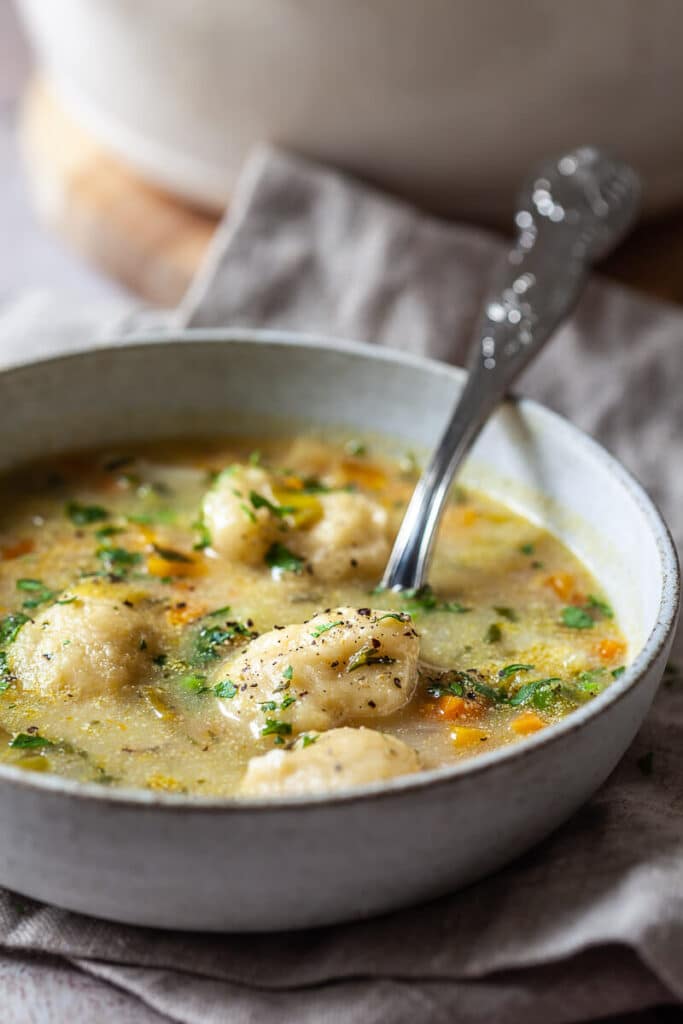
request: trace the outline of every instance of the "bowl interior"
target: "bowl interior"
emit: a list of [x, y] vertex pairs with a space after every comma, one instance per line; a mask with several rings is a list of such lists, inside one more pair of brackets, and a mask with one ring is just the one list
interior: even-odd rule
[[[294, 430], [304, 422], [388, 435], [403, 447], [429, 449], [436, 441], [462, 385], [463, 371], [395, 352], [349, 343], [330, 343], [265, 332], [187, 332], [182, 338], [137, 342], [73, 355], [21, 367], [0, 375], [0, 405], [3, 429], [0, 439], [0, 469], [52, 451], [147, 438]], [[668, 535], [651, 503], [626, 472], [597, 445], [559, 417], [530, 401], [509, 401], [490, 421], [480, 438], [464, 471], [466, 482], [482, 488], [536, 522], [546, 525], [590, 566], [611, 601], [630, 640], [630, 658], [640, 650], [660, 618], [666, 581], [676, 567]]]

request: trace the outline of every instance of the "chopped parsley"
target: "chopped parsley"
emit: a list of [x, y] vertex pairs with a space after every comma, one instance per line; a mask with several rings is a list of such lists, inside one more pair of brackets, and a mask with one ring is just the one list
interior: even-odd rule
[[616, 679], [623, 675], [627, 668], [623, 665], [611, 670], [611, 674], [614, 679]]
[[588, 595], [588, 606], [596, 610], [603, 616], [607, 618], [613, 618], [614, 614], [613, 610], [609, 604], [593, 595]]
[[274, 515], [278, 517], [283, 517], [295, 512], [295, 508], [291, 506], [277, 505], [272, 502], [264, 496], [259, 494], [252, 489], [249, 494], [249, 499], [254, 509], [266, 508]]
[[240, 638], [251, 639], [258, 635], [241, 622], [234, 620], [225, 623], [219, 626], [204, 626], [200, 628], [196, 636], [194, 648], [194, 660], [204, 663], [220, 656], [219, 648]]
[[191, 564], [193, 560], [191, 557], [175, 549], [170, 548], [153, 544], [153, 549], [156, 554], [167, 561], [187, 564]]
[[584, 608], [573, 605], [565, 607], [562, 611], [561, 616], [562, 623], [569, 628], [578, 629], [585, 629], [594, 627], [594, 620], [590, 613]]
[[318, 735], [303, 734], [302, 739], [302, 743], [303, 749], [315, 743], [318, 738]]
[[29, 620], [28, 616], [21, 612], [15, 612], [4, 617], [0, 622], [0, 645], [5, 645], [13, 642], [22, 626]]
[[9, 743], [9, 747], [16, 749], [34, 749], [45, 748], [54, 746], [53, 742], [41, 736], [37, 733], [32, 734], [22, 733], [17, 733]]
[[378, 653], [377, 649], [372, 646], [368, 646], [357, 651], [349, 660], [347, 664], [347, 672], [351, 672], [365, 665], [369, 665], [382, 664], [386, 665], [395, 663], [396, 659], [386, 655], [382, 655]]
[[65, 513], [68, 517], [75, 525], [80, 526], [88, 525], [105, 520], [109, 518], [109, 512], [103, 506], [97, 505], [83, 505], [76, 501], [69, 501], [65, 508]]
[[[447, 601], [437, 598], [428, 584], [427, 584], [419, 588], [410, 588], [403, 591], [401, 596], [405, 599], [404, 610], [408, 612], [418, 611], [431, 612], [448, 612], [458, 614], [466, 613], [471, 609], [456, 601]], [[383, 588], [379, 587], [373, 593], [381, 593]]]
[[237, 693], [237, 687], [233, 681], [229, 679], [227, 679], [217, 683], [214, 687], [214, 692], [217, 697], [223, 699], [231, 699], [235, 697]]
[[485, 643], [491, 644], [500, 642], [502, 639], [502, 629], [498, 623], [491, 623], [488, 628], [483, 638]]
[[190, 692], [201, 693], [207, 692], [210, 688], [206, 686], [206, 676], [199, 674], [189, 674], [181, 677], [178, 681], [179, 685]]
[[5, 651], [0, 651], [0, 694], [5, 692], [7, 690], [14, 678], [11, 673], [9, 668], [7, 655]]
[[520, 546], [519, 551], [523, 554], [529, 556], [533, 555], [535, 552], [534, 544], [530, 543], [525, 543]]
[[101, 546], [96, 550], [96, 555], [103, 563], [108, 570], [115, 570], [128, 568], [138, 564], [142, 561], [142, 555], [137, 552], [132, 552], [120, 547]]
[[123, 528], [112, 525], [108, 525], [98, 528], [95, 532], [95, 538], [99, 540], [103, 540], [110, 537], [124, 532]]
[[557, 676], [534, 681], [524, 685], [507, 701], [510, 705], [516, 707], [531, 703], [540, 710], [547, 707], [552, 703], [554, 692], [561, 685], [561, 680]]
[[212, 540], [210, 532], [202, 517], [192, 523], [192, 527], [197, 533], [197, 538], [193, 545], [193, 550], [203, 550], [211, 546]]
[[497, 614], [513, 623], [518, 621], [518, 616], [514, 608], [507, 606], [494, 606], [493, 609]]
[[304, 564], [304, 560], [292, 552], [281, 543], [275, 542], [269, 548], [265, 556], [265, 563], [272, 569], [289, 572], [301, 573]]
[[523, 672], [532, 671], [535, 666], [528, 664], [519, 664], [515, 663], [506, 666], [498, 672], [499, 678], [504, 679], [519, 672]]
[[274, 735], [279, 737], [289, 735], [292, 733], [292, 724], [273, 719], [269, 717], [261, 730], [261, 735], [264, 736]]
[[293, 667], [290, 665], [288, 665], [283, 672], [283, 679], [287, 681], [291, 681], [293, 677]]
[[427, 687], [428, 694], [433, 697], [438, 699], [444, 696], [453, 696], [462, 697], [464, 694], [464, 686], [460, 683], [455, 681], [445, 684], [433, 684]]
[[47, 587], [41, 580], [28, 578], [23, 578], [16, 581], [16, 588], [21, 591], [28, 593], [30, 596], [23, 601], [22, 606], [27, 609], [35, 608], [51, 600], [56, 596], [56, 592]]
[[406, 623], [411, 621], [411, 617], [409, 613], [403, 612], [388, 612], [379, 616], [376, 620], [378, 623], [386, 619], [393, 619], [401, 623]]
[[314, 629], [310, 634], [313, 638], [317, 638], [332, 629], [343, 624], [343, 620], [340, 620], [332, 622], [324, 623], [317, 626]]
[[596, 669], [594, 670], [584, 671], [579, 674], [576, 679], [576, 685], [579, 690], [592, 696], [599, 694], [607, 685], [607, 681], [605, 678], [606, 673], [604, 669]]

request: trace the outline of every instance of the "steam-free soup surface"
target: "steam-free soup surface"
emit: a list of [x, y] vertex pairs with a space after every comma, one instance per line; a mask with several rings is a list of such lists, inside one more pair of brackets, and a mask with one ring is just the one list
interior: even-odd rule
[[597, 581], [557, 539], [482, 494], [455, 489], [441, 527], [428, 589], [407, 596], [378, 591], [377, 584], [418, 471], [413, 458], [391, 458], [366, 443], [305, 438], [165, 443], [51, 459], [14, 473], [0, 484], [0, 760], [29, 771], [49, 771], [79, 780], [184, 793], [255, 797], [332, 791], [471, 758], [541, 730], [604, 690], [622, 671], [627, 647]]

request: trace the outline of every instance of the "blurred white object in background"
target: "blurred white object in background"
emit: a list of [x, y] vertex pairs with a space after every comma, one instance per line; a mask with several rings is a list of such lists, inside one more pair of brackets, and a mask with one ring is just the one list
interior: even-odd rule
[[634, 165], [646, 181], [646, 210], [653, 213], [683, 201], [683, 5], [676, 0], [595, 0], [579, 4], [532, 0], [261, 0], [17, 0], [34, 43], [59, 97], [92, 133], [147, 179], [211, 209], [224, 206], [246, 151], [263, 138], [344, 167], [439, 213], [505, 225], [524, 170], [540, 157], [587, 142], [598, 142]]

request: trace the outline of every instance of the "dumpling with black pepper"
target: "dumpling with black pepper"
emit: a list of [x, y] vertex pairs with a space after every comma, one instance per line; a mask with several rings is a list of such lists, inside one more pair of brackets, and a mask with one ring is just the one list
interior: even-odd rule
[[250, 760], [239, 791], [242, 796], [267, 797], [327, 793], [388, 779], [418, 771], [421, 767], [418, 756], [412, 748], [395, 737], [367, 728], [352, 728], [344, 727], [315, 735], [305, 734], [290, 750], [276, 749]]
[[306, 622], [273, 629], [253, 640], [235, 657], [224, 660], [213, 671], [212, 684], [218, 687], [220, 709], [225, 716], [245, 724], [255, 736], [288, 735], [311, 730], [325, 730], [347, 723], [380, 719], [397, 711], [411, 699], [416, 688], [418, 673], [419, 637], [408, 614], [399, 612], [343, 607], [326, 610]]

